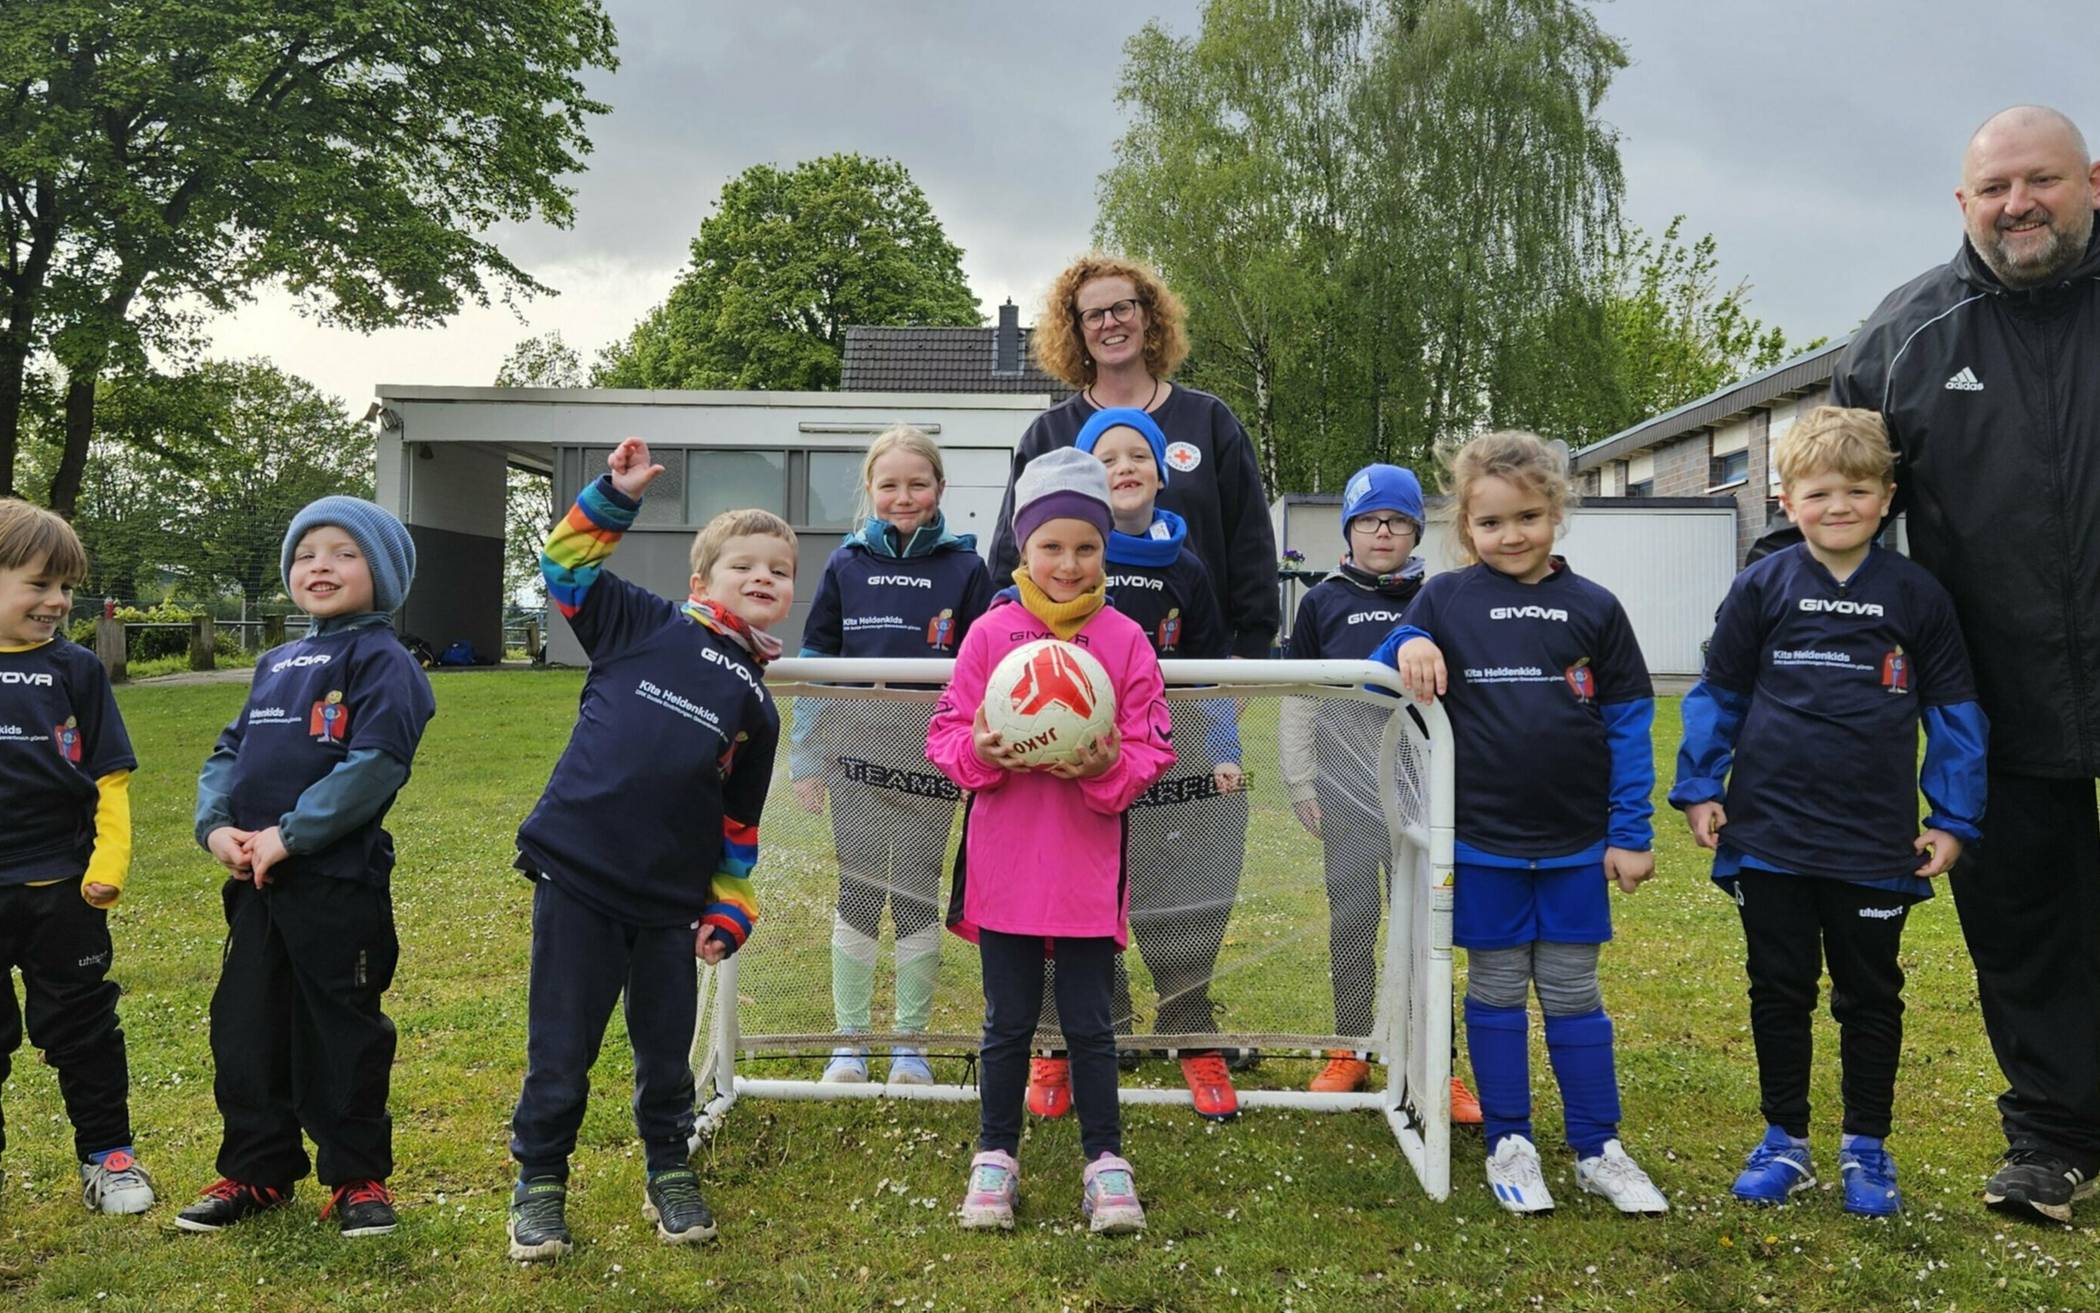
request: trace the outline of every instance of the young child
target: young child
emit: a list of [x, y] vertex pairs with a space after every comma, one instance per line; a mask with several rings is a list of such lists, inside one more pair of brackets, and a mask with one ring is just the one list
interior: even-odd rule
[[29, 1039], [56, 1070], [80, 1165], [83, 1202], [92, 1210], [113, 1214], [143, 1213], [155, 1200], [152, 1182], [134, 1156], [128, 1110], [128, 1065], [116, 1007], [121, 989], [107, 977], [113, 948], [106, 917], [126, 882], [131, 845], [128, 781], [136, 762], [105, 671], [94, 655], [64, 635], [73, 589], [88, 574], [89, 560], [67, 520], [12, 497], [0, 501], [0, 807], [8, 821], [0, 831], [0, 1085], [4, 1085], [24, 1033], [9, 970], [22, 970]]
[[[1696, 842], [1715, 851], [1713, 879], [1736, 901], [1745, 933], [1753, 1034], [1766, 1132], [1733, 1185], [1736, 1198], [1774, 1204], [1815, 1183], [1808, 1144], [1811, 1025], [1824, 958], [1832, 977], [1831, 1007], [1840, 1027], [1844, 1115], [1839, 1160], [1846, 1211], [1885, 1216], [1901, 1208], [1895, 1165], [1886, 1149], [1902, 1035], [1900, 940], [1910, 904], [1933, 895], [1929, 879], [1952, 868], [1984, 812], [1986, 730], [1950, 597], [1932, 576], [1908, 559], [1872, 545], [1893, 494], [1893, 457], [1881, 419], [1872, 411], [1824, 406], [1799, 419], [1776, 448], [1782, 505], [1804, 540], [1757, 562], [1738, 575], [1716, 617], [1703, 677], [1683, 702], [1684, 737], [1670, 802], [1683, 809]], [[1932, 810], [1919, 834], [1916, 797], [1921, 784]], [[1916, 774], [1919, 720], [1927, 731], [1923, 770]]]
[[797, 540], [785, 521], [765, 510], [724, 511], [699, 532], [691, 546], [690, 600], [677, 604], [602, 570], [661, 470], [640, 438], [627, 438], [608, 456], [608, 473], [586, 488], [547, 539], [541, 559], [550, 594], [592, 662], [572, 735], [537, 806], [519, 830], [517, 866], [534, 884], [526, 1075], [512, 1121], [511, 1153], [519, 1169], [508, 1217], [509, 1255], [520, 1262], [560, 1257], [573, 1247], [564, 1214], [569, 1161], [585, 1111], [589, 1075], [613, 1007], [622, 997], [635, 1066], [634, 1116], [647, 1167], [643, 1213], [666, 1243], [710, 1240], [717, 1230], [688, 1160], [696, 1091], [687, 1059], [697, 1016], [692, 957], [718, 964], [745, 942], [758, 915], [751, 877], [780, 721], [761, 674], [781, 645], [767, 630], [786, 617], [792, 602]]
[[[1152, 1029], [1159, 1034], [1207, 1035], [1218, 1031], [1209, 985], [1243, 871], [1248, 814], [1234, 701], [1169, 702], [1181, 775], [1161, 780], [1132, 803], [1129, 826], [1130, 930], [1151, 973], [1159, 1003]], [[1181, 517], [1155, 505], [1168, 480], [1165, 435], [1151, 415], [1136, 407], [1100, 409], [1083, 424], [1073, 446], [1100, 459], [1108, 475], [1112, 525], [1106, 548], [1109, 604], [1138, 623], [1158, 658], [1229, 659], [1232, 643], [1206, 566], [1187, 544], [1187, 528]], [[1214, 1047], [1182, 1051], [1179, 1062], [1198, 1116], [1221, 1121], [1238, 1115], [1238, 1102], [1225, 1056]], [[1069, 1062], [1061, 1057], [1031, 1062], [1031, 1106], [1055, 1116], [1069, 1100]], [[1113, 1011], [1119, 1035], [1135, 1025], [1124, 958], [1116, 958]]]
[[1608, 591], [1571, 571], [1552, 551], [1571, 496], [1563, 458], [1534, 434], [1505, 431], [1473, 438], [1450, 464], [1457, 547], [1470, 566], [1429, 579], [1378, 651], [1420, 701], [1443, 697], [1456, 741], [1456, 862], [1452, 938], [1469, 952], [1465, 1022], [1488, 1148], [1487, 1178], [1501, 1207], [1523, 1214], [1552, 1208], [1531, 1129], [1527, 994], [1535, 984], [1580, 1186], [1628, 1213], [1664, 1213], [1668, 1203], [1616, 1138], [1620, 1112], [1611, 1027], [1598, 984], [1599, 946], [1611, 937], [1607, 881], [1630, 893], [1653, 874], [1651, 817], [1653, 697], [1646, 667], [1624, 610]]
[[388, 886], [396, 852], [382, 821], [408, 776], [422, 732], [436, 709], [427, 677], [399, 642], [389, 618], [411, 589], [417, 554], [406, 528], [382, 507], [356, 498], [331, 495], [295, 514], [283, 540], [281, 562], [288, 597], [314, 621], [309, 633], [260, 657], [245, 708], [222, 733], [199, 775], [195, 834], [232, 877], [221, 888], [228, 932], [210, 1015], [216, 1102], [224, 1124], [215, 1183], [175, 1220], [181, 1230], [209, 1233], [291, 1201], [293, 1184], [309, 1170], [301, 1130], [316, 1144], [315, 1168], [343, 1236], [386, 1235], [396, 1224], [387, 1181], [393, 1166], [388, 1090], [397, 1034], [380, 1006], [399, 956]]
[[[798, 803], [812, 814], [822, 813], [828, 791], [841, 878], [832, 935], [832, 980], [836, 1026], [848, 1035], [869, 1031], [881, 914], [887, 900], [896, 926], [896, 1031], [915, 1035], [927, 1029], [938, 974], [941, 930], [940, 888], [959, 792], [944, 778], [928, 771], [924, 752], [931, 705], [801, 698], [796, 703], [789, 770]], [[992, 597], [991, 579], [972, 535], [949, 533], [939, 503], [946, 486], [941, 452], [925, 432], [901, 423], [874, 439], [862, 467], [864, 523], [830, 556], [804, 629], [803, 656], [951, 658]], [[890, 1051], [889, 1080], [929, 1085], [934, 1078], [921, 1048], [899, 1044]], [[835, 1050], [822, 1078], [829, 1083], [860, 1083], [869, 1079], [866, 1049], [853, 1045]]]
[[[1071, 447], [1037, 456], [1017, 479], [1013, 519], [1023, 563], [964, 643], [929, 730], [928, 757], [970, 795], [950, 919], [954, 930], [979, 944], [987, 1012], [981, 1051], [981, 1134], [959, 1218], [966, 1228], [1012, 1227], [1018, 1184], [1017, 1154], [1028, 1055], [1040, 1014], [1046, 955], [1056, 957], [1055, 993], [1071, 1066], [1084, 1155], [1083, 1209], [1094, 1232], [1128, 1232], [1145, 1222], [1128, 1163], [1121, 1157], [1116, 1058], [1110, 1007], [1113, 956], [1127, 944], [1127, 875], [1123, 862], [1126, 809], [1174, 763], [1163, 684], [1156, 659], [1136, 622], [1105, 605], [1104, 548], [1111, 525], [1107, 476], [1098, 460]], [[987, 728], [982, 712], [985, 687], [998, 661], [1015, 648], [1052, 636], [1087, 649], [1107, 671], [1117, 693], [1115, 729], [1060, 766], [1037, 771], [1015, 765], [1016, 749]]]

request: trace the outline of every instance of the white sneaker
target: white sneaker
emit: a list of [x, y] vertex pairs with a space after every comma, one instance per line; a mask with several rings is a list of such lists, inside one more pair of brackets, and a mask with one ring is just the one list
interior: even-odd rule
[[868, 1069], [865, 1051], [857, 1048], [843, 1047], [833, 1050], [821, 1078], [821, 1083], [838, 1084], [860, 1084], [868, 1081]]
[[1599, 1154], [1577, 1160], [1576, 1180], [1581, 1189], [1609, 1200], [1621, 1213], [1659, 1215], [1668, 1212], [1667, 1200], [1643, 1170], [1625, 1152], [1617, 1138], [1605, 1141]]
[[1499, 1205], [1508, 1211], [1521, 1214], [1551, 1211], [1555, 1206], [1544, 1180], [1540, 1158], [1534, 1145], [1523, 1136], [1511, 1135], [1502, 1139], [1486, 1163], [1487, 1179]]
[[118, 1150], [107, 1155], [101, 1163], [84, 1163], [80, 1165], [83, 1202], [88, 1209], [106, 1214], [123, 1215], [144, 1213], [156, 1200], [151, 1178], [128, 1151]]

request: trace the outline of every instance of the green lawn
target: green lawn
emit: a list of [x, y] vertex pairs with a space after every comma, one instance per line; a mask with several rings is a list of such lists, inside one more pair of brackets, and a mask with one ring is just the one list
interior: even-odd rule
[[[504, 1259], [507, 1118], [522, 1070], [529, 886], [508, 870], [512, 836], [567, 734], [579, 675], [475, 672], [437, 677], [440, 709], [392, 823], [403, 859], [393, 885], [404, 955], [388, 1008], [402, 1031], [393, 1094], [403, 1227], [393, 1237], [346, 1243], [316, 1217], [320, 1191], [306, 1182], [295, 1208], [215, 1237], [178, 1235], [168, 1220], [210, 1177], [217, 1136], [205, 1022], [220, 936], [215, 868], [188, 838], [193, 769], [246, 690], [238, 685], [131, 688], [119, 697], [139, 751], [137, 863], [114, 925], [139, 1146], [167, 1201], [142, 1219], [101, 1218], [83, 1212], [53, 1074], [24, 1049], [4, 1090], [10, 1140], [0, 1192], [0, 1302], [11, 1308], [270, 1309], [349, 1307], [1218, 1309], [1732, 1309], [2097, 1308], [2094, 1231], [2009, 1224], [1981, 1209], [1978, 1190], [1999, 1146], [1991, 1100], [1998, 1086], [1950, 899], [1920, 908], [1907, 936], [1910, 1012], [1896, 1139], [1909, 1211], [1883, 1223], [1846, 1217], [1827, 1188], [1780, 1212], [1751, 1212], [1726, 1195], [1738, 1158], [1760, 1131], [1736, 922], [1671, 813], [1662, 827], [1660, 879], [1617, 905], [1619, 937], [1605, 957], [1605, 993], [1618, 1027], [1628, 1143], [1673, 1201], [1665, 1220], [1628, 1220], [1576, 1192], [1566, 1150], [1546, 1151], [1560, 1212], [1531, 1220], [1500, 1215], [1483, 1186], [1479, 1138], [1457, 1136], [1452, 1201], [1434, 1205], [1418, 1191], [1381, 1121], [1368, 1115], [1254, 1114], [1216, 1128], [1179, 1109], [1126, 1109], [1125, 1137], [1152, 1219], [1144, 1237], [1102, 1243], [1077, 1228], [1077, 1126], [1035, 1124], [1023, 1149], [1022, 1226], [1011, 1238], [964, 1235], [949, 1218], [975, 1135], [973, 1105], [743, 1102], [697, 1158], [723, 1229], [719, 1242], [698, 1251], [660, 1246], [639, 1214], [640, 1173], [626, 1100], [628, 1054], [617, 1024], [607, 1043], [571, 1186], [578, 1252], [562, 1265], [522, 1270]], [[1291, 1029], [1324, 1015], [1325, 927], [1317, 849], [1289, 820], [1259, 728], [1249, 733], [1256, 784], [1245, 914], [1236, 919], [1217, 994], [1234, 1017]], [[792, 811], [783, 786], [767, 819], [763, 920], [745, 979], [756, 1013], [821, 1024], [829, 991], [819, 952], [830, 892], [823, 825]], [[1835, 1173], [1835, 1031], [1824, 1022], [1816, 1090], [1818, 1161]], [[972, 1026], [968, 952], [949, 942], [941, 1025]], [[1541, 1052], [1534, 1060], [1541, 1142], [1556, 1141], [1559, 1115]], [[1297, 1084], [1311, 1065], [1271, 1058], [1256, 1083]], [[1658, 718], [1664, 772], [1676, 732], [1674, 702]], [[1139, 1079], [1171, 1078], [1156, 1062]]]

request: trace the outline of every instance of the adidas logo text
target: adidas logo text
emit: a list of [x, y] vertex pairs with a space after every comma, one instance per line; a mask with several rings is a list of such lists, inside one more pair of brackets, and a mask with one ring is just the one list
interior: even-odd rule
[[1971, 368], [1965, 366], [1946, 381], [1944, 386], [1946, 390], [1979, 391], [1984, 390], [1984, 384], [1976, 377]]

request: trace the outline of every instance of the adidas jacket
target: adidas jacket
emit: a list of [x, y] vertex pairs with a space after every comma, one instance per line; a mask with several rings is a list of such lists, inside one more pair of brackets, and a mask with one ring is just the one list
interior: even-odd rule
[[1951, 594], [1974, 669], [1978, 698], [1991, 723], [1989, 762], [1994, 770], [2045, 777], [2100, 776], [2100, 222], [2083, 260], [2057, 285], [2018, 292], [2005, 287], [1965, 242], [1954, 258], [1891, 293], [1851, 340], [1832, 381], [1834, 402], [1881, 411], [1898, 452], [1896, 511], [1907, 511], [1911, 556], [1935, 575]]

